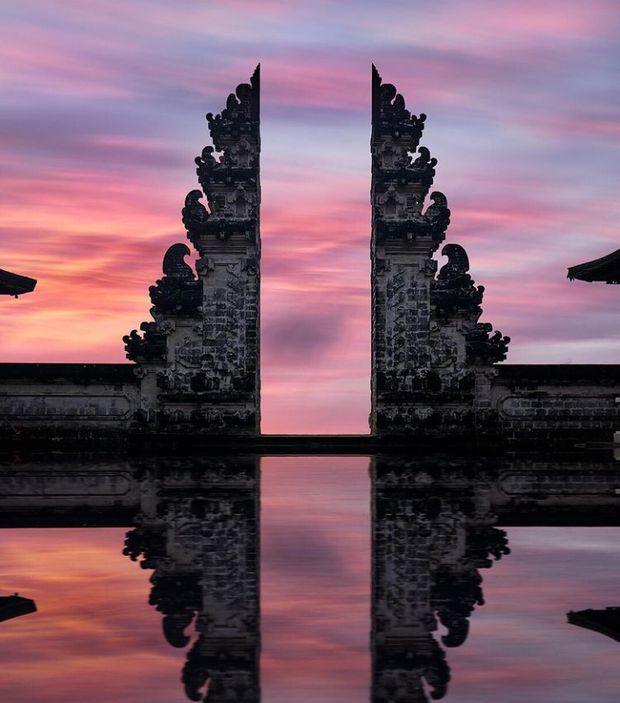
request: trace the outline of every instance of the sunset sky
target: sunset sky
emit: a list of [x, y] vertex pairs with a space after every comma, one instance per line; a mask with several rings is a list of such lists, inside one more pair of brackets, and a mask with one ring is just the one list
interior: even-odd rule
[[369, 199], [370, 63], [374, 60], [386, 81], [395, 82], [413, 112], [429, 114], [422, 142], [439, 161], [434, 187], [446, 193], [453, 217], [446, 241], [462, 243], [469, 253], [473, 278], [486, 286], [484, 318], [513, 338], [509, 362], [616, 363], [620, 360], [617, 287], [566, 281], [566, 268], [619, 248], [620, 14], [616, 0], [469, 0], [357, 2], [317, 0], [5, 0], [0, 11], [1, 148], [0, 179], [1, 267], [39, 279], [34, 295], [0, 301], [0, 361], [123, 362], [122, 336], [148, 318], [148, 287], [160, 276], [162, 255], [170, 244], [186, 239], [179, 215], [185, 194], [196, 186], [194, 158], [209, 140], [204, 113], [221, 111], [228, 93], [262, 63], [262, 342], [263, 432], [366, 432], [369, 409]]

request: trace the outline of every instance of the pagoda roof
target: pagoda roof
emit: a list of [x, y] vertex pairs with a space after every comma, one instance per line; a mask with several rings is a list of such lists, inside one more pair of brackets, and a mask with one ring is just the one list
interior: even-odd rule
[[35, 603], [33, 600], [15, 594], [13, 595], [0, 597], [0, 621], [4, 621], [10, 619], [23, 615], [34, 612], [37, 610]]
[[568, 614], [568, 623], [603, 634], [617, 641], [620, 641], [620, 607], [609, 607], [604, 609], [588, 609], [580, 611], [570, 611]]
[[589, 282], [598, 281], [603, 281], [607, 283], [620, 283], [620, 248], [610, 254], [588, 262], [569, 267], [567, 276], [570, 280], [577, 279]]
[[31, 278], [12, 273], [8, 271], [0, 269], [0, 295], [12, 295], [16, 297], [22, 294], [32, 292], [36, 285], [37, 281]]

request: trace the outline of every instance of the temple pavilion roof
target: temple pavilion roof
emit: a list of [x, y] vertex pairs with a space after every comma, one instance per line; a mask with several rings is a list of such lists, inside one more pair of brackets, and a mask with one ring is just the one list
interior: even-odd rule
[[36, 285], [37, 281], [34, 279], [16, 274], [0, 269], [0, 295], [12, 295], [16, 297], [22, 294], [32, 292]]
[[573, 266], [568, 268], [568, 278], [572, 280], [577, 279], [589, 282], [598, 281], [603, 281], [607, 283], [620, 283], [620, 248], [610, 254], [588, 262]]
[[578, 611], [570, 611], [568, 614], [568, 622], [583, 628], [592, 630], [599, 633], [607, 636], [617, 641], [620, 641], [620, 607], [609, 607], [604, 609], [589, 609]]

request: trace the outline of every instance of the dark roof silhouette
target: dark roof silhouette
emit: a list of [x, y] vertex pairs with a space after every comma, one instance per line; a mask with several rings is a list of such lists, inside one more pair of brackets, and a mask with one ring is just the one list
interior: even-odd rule
[[620, 607], [608, 607], [600, 610], [591, 609], [587, 609], [579, 611], [570, 611], [567, 617], [569, 623], [587, 629], [600, 633], [620, 642]]
[[0, 269], [0, 295], [12, 295], [16, 297], [22, 294], [32, 292], [36, 285], [37, 281], [34, 279], [16, 274]]
[[17, 593], [11, 596], [0, 597], [0, 622], [33, 612], [37, 610], [35, 603], [33, 600], [19, 596]]
[[569, 267], [567, 277], [571, 280], [576, 279], [590, 282], [599, 281], [603, 281], [607, 283], [620, 283], [620, 249], [619, 249], [607, 255], [589, 262]]

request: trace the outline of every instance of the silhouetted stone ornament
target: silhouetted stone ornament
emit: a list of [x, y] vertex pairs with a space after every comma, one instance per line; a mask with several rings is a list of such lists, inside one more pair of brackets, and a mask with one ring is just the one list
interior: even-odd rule
[[192, 190], [187, 195], [185, 199], [185, 204], [182, 210], [182, 221], [186, 228], [191, 241], [204, 234], [208, 231], [207, 225], [209, 220], [209, 214], [206, 208], [199, 200], [204, 197], [202, 191], [198, 190]]
[[122, 339], [125, 345], [125, 350], [127, 358], [134, 361], [145, 362], [163, 361], [165, 357], [166, 347], [166, 335], [158, 330], [157, 325], [153, 322], [142, 322], [139, 329], [144, 333], [142, 336], [136, 330], [132, 330], [129, 335], [125, 335]]
[[166, 315], [184, 317], [195, 317], [200, 309], [202, 302], [202, 283], [198, 280], [192, 268], [184, 261], [184, 257], [191, 253], [187, 245], [179, 243], [171, 246], [164, 255], [163, 266], [164, 278], [158, 280], [156, 284], [148, 289], [154, 307], [152, 312], [156, 317]]
[[415, 152], [424, 127], [426, 115], [422, 113], [418, 116], [412, 114], [406, 108], [404, 99], [393, 84], [383, 83], [381, 77], [373, 63], [372, 68], [373, 112], [373, 124], [380, 123], [382, 130], [396, 137], [403, 137], [412, 147], [410, 151]]
[[193, 622], [196, 612], [192, 610], [185, 613], [169, 615], [164, 616], [162, 623], [163, 630], [166, 641], [173, 646], [177, 648], [182, 648], [187, 646], [190, 641], [190, 637], [185, 634], [185, 629]]
[[183, 667], [181, 677], [185, 693], [188, 699], [192, 701], [196, 701], [207, 700], [207, 695], [201, 691], [205, 686], [210, 678], [210, 658], [202, 653], [204, 646], [204, 637], [199, 637], [190, 650], [187, 655], [186, 661]]
[[469, 274], [469, 261], [464, 248], [457, 244], [446, 244], [440, 253], [448, 258], [448, 262], [440, 269], [432, 295], [436, 305], [437, 313], [442, 316], [449, 317], [459, 312], [473, 314], [477, 319], [482, 313], [481, 305], [484, 291], [484, 286], [475, 286], [473, 280]]

